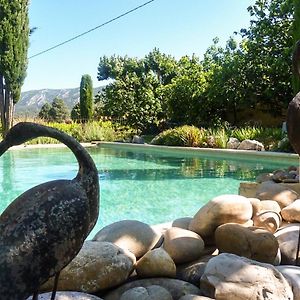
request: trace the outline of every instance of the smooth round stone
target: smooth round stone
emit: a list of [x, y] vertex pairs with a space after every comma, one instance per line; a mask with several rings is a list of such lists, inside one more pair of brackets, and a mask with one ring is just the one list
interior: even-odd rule
[[260, 210], [259, 213], [262, 212], [267, 211], [271, 211], [275, 212], [279, 214], [281, 210], [281, 208], [277, 201], [271, 200], [261, 200], [260, 206]]
[[[55, 300], [102, 300], [102, 299], [93, 295], [85, 294], [86, 293], [76, 292], [67, 291], [61, 292], [59, 290], [56, 294]], [[52, 293], [51, 292], [49, 293], [45, 293], [41, 294], [38, 296], [38, 300], [50, 300], [51, 298]], [[32, 297], [30, 297], [26, 300], [32, 300]]]
[[184, 218], [179, 218], [173, 221], [172, 223], [172, 227], [176, 227], [188, 230], [189, 225], [192, 219], [191, 217], [182, 217]]
[[[128, 251], [126, 251], [111, 243], [105, 242], [85, 241], [82, 248], [78, 254], [60, 273], [58, 284], [58, 290], [67, 291], [80, 291], [88, 293], [92, 293], [119, 285], [126, 281], [133, 270], [136, 260], [134, 255]], [[53, 287], [54, 282], [53, 277], [43, 285], [41, 289], [47, 291], [51, 291]]]
[[277, 266], [276, 269], [280, 271], [287, 280], [292, 288], [294, 296], [294, 300], [300, 300], [300, 267], [296, 266], [288, 265], [284, 265], [280, 266]]
[[165, 232], [164, 238], [163, 247], [169, 254], [176, 264], [182, 263], [189, 262], [201, 257], [202, 253], [204, 249], [204, 243], [201, 237], [197, 233], [187, 230], [175, 227], [172, 227]]
[[123, 293], [120, 299], [121, 300], [157, 300], [155, 299], [164, 300], [173, 300], [172, 295], [164, 288], [160, 286], [156, 285], [151, 285], [153, 286], [145, 287], [138, 287], [130, 289]]
[[136, 272], [139, 277], [176, 277], [176, 266], [174, 262], [170, 256], [165, 250], [161, 248], [157, 248], [152, 250], [148, 252], [137, 262], [136, 267]]
[[203, 275], [206, 266], [208, 261], [215, 256], [213, 255], [205, 255], [195, 261], [183, 264], [177, 265], [176, 274], [176, 278], [182, 280], [189, 282], [197, 286], [198, 286], [202, 275]]
[[95, 241], [110, 242], [120, 247], [120, 248], [129, 250], [131, 252], [138, 258], [144, 255], [148, 251], [155, 247], [159, 240], [160, 240], [161, 234], [152, 229], [149, 225], [139, 221], [135, 220], [125, 220], [113, 223], [103, 228], [97, 233], [93, 239]]
[[280, 205], [281, 209], [287, 206], [299, 198], [299, 196], [297, 192], [280, 184], [275, 183], [272, 181], [267, 181], [262, 183], [261, 183], [257, 190], [256, 195], [257, 198], [261, 200], [272, 200], [276, 201]]
[[218, 227], [215, 233], [215, 239], [217, 247], [221, 253], [232, 253], [237, 255], [246, 257], [257, 261], [269, 263], [273, 264], [275, 262], [277, 255], [279, 246], [277, 241], [273, 234], [263, 229], [254, 227], [248, 228], [242, 226], [238, 224], [228, 223], [230, 224], [225, 224]]
[[281, 264], [284, 265], [295, 265], [295, 264], [297, 249], [299, 234], [300, 224], [298, 223], [293, 223], [281, 228], [276, 232], [274, 234], [279, 244], [279, 246], [281, 254]]
[[248, 199], [250, 202], [252, 206], [253, 214], [254, 217], [261, 209], [261, 200], [260, 200], [256, 198], [248, 198]]
[[204, 297], [206, 296], [192, 295], [186, 295], [182, 297], [178, 300], [212, 300], [212, 298]]
[[209, 261], [201, 278], [200, 286], [202, 293], [206, 296], [217, 299], [240, 300], [268, 300], [293, 300], [293, 293], [289, 284], [282, 274], [274, 267], [269, 264], [262, 263], [232, 254], [224, 253], [213, 258]]
[[288, 222], [300, 222], [300, 199], [297, 199], [292, 203], [281, 210], [281, 214], [283, 219]]
[[153, 285], [157, 285], [162, 287], [169, 291], [172, 296], [174, 300], [178, 300], [181, 297], [185, 295], [190, 294], [200, 295], [201, 293], [199, 288], [187, 282], [175, 279], [165, 278], [150, 278], [148, 279], [143, 279], [130, 282], [126, 283], [110, 292], [104, 296], [104, 300], [120, 300], [121, 295], [128, 290], [137, 287], [143, 287], [145, 288]]
[[263, 211], [253, 217], [253, 220], [254, 226], [263, 228], [269, 231], [269, 232], [273, 233], [280, 227], [282, 219], [279, 213], [276, 213], [272, 211]]
[[251, 219], [253, 211], [251, 202], [245, 197], [238, 195], [222, 195], [212, 199], [199, 210], [193, 218], [189, 225], [189, 229], [199, 234], [203, 238], [209, 237], [213, 236], [215, 229], [220, 225], [231, 222], [241, 224], [245, 223]]

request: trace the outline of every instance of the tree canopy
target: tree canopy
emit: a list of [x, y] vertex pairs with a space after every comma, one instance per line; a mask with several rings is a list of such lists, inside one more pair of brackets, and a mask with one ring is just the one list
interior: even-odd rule
[[82, 121], [88, 121], [92, 119], [93, 117], [93, 106], [94, 102], [93, 91], [93, 85], [91, 76], [87, 74], [86, 74], [82, 76], [80, 86], [80, 116]]
[[299, 16], [299, 1], [293, 0], [256, 0], [254, 5], [249, 6], [250, 24], [248, 28], [240, 29], [231, 36], [224, 47], [220, 46], [217, 38], [213, 40], [213, 44], [208, 48], [202, 60], [195, 55], [191, 57], [186, 56], [177, 60], [171, 56], [162, 53], [156, 48], [142, 59], [118, 56], [101, 57], [98, 69], [98, 80], [112, 79], [112, 83], [106, 87], [101, 97], [103, 114], [122, 121], [143, 131], [175, 124], [187, 124], [199, 126], [215, 126], [225, 121], [237, 124], [244, 121], [242, 113], [251, 109], [270, 113], [273, 117], [283, 118], [288, 103], [293, 96], [293, 92], [291, 80], [291, 55], [295, 38], [299, 33], [299, 25], [296, 21]]

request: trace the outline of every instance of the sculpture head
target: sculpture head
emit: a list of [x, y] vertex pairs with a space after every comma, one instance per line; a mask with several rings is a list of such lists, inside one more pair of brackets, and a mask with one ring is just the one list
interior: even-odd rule
[[0, 156], [5, 152], [11, 147], [17, 145], [19, 145], [27, 141], [36, 137], [37, 137], [37, 131], [36, 129], [41, 127], [43, 127], [39, 125], [34, 123], [26, 122], [21, 122], [16, 125], [9, 130], [6, 136], [0, 144]]

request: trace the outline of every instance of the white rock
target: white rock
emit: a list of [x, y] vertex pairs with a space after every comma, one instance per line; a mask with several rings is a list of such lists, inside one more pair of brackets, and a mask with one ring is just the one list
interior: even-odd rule
[[251, 140], [247, 139], [241, 142], [237, 149], [240, 150], [252, 150], [263, 151], [265, 150], [263, 144], [255, 140]]
[[293, 300], [293, 293], [289, 284], [282, 274], [273, 266], [268, 264], [262, 263], [232, 254], [225, 253], [217, 256], [209, 260], [204, 273], [201, 278], [200, 287], [204, 295], [210, 297], [217, 299], [240, 300]]

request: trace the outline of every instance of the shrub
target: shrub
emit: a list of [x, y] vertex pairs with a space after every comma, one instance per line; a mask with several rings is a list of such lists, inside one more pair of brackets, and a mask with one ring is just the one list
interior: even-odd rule
[[192, 126], [185, 125], [181, 127], [175, 127], [177, 128], [167, 130], [161, 133], [157, 136], [151, 141], [151, 144], [162, 145], [177, 146], [200, 147], [201, 147], [204, 141], [205, 135], [205, 130]]

